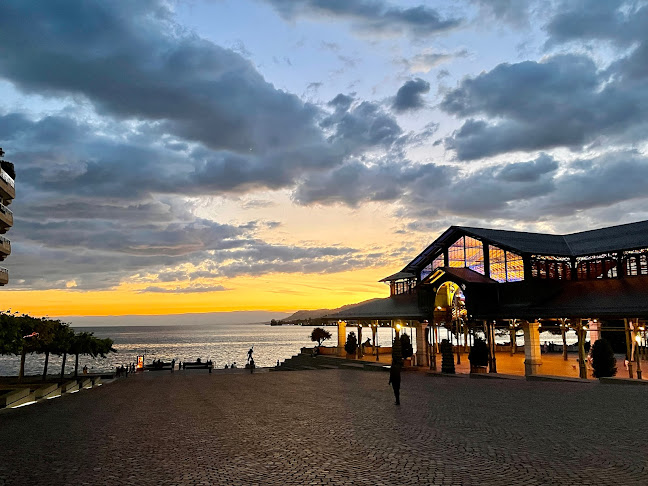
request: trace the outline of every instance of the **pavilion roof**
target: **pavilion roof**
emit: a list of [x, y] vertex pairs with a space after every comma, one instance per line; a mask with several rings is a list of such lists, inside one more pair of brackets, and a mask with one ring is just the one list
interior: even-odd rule
[[537, 233], [461, 226], [453, 226], [449, 228], [405, 267], [400, 272], [417, 273], [430, 258], [455, 241], [462, 235], [466, 235], [487, 241], [504, 249], [522, 254], [531, 254], [572, 257], [589, 255], [648, 247], [648, 220], [620, 225], [563, 235]]
[[391, 297], [380, 299], [375, 299], [346, 309], [336, 313], [325, 316], [325, 318], [346, 320], [350, 319], [354, 320], [371, 319], [371, 320], [392, 319], [422, 319], [423, 313], [418, 305], [418, 301], [415, 295], [413, 296], [405, 296], [406, 298]]

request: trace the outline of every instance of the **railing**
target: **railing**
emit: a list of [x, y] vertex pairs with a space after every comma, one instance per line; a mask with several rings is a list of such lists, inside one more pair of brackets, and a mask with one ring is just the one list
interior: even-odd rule
[[10, 240], [5, 237], [1, 235], [0, 236], [0, 246], [5, 246], [9, 247], [10, 250], [11, 246]]
[[9, 273], [7, 269], [3, 267], [0, 267], [0, 281], [3, 277], [8, 280], [8, 277]]
[[8, 184], [13, 188], [15, 188], [15, 183], [13, 179], [2, 169], [0, 169], [0, 177]]
[[13, 217], [13, 213], [9, 208], [4, 205], [0, 203], [0, 213], [8, 214], [9, 216]]

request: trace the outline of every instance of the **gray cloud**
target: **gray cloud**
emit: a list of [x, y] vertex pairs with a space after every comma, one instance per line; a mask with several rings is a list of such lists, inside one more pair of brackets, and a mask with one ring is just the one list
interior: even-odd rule
[[603, 2], [592, 0], [575, 2], [564, 2], [561, 8], [545, 27], [550, 37], [547, 44], [552, 45], [577, 40], [608, 40], [623, 46], [628, 46], [638, 39], [644, 38], [646, 34], [646, 24], [648, 20], [648, 7], [637, 2], [624, 0], [607, 0]]
[[425, 102], [422, 96], [430, 91], [430, 83], [420, 78], [416, 78], [408, 81], [399, 88], [392, 104], [392, 108], [397, 112], [415, 111], [424, 107]]
[[299, 16], [305, 16], [319, 18], [339, 18], [352, 21], [357, 29], [363, 32], [377, 34], [406, 34], [414, 37], [423, 36], [428, 36], [453, 29], [461, 25], [461, 19], [453, 18], [443, 19], [437, 10], [423, 5], [404, 8], [393, 6], [383, 0], [346, 0], [340, 1], [318, 0], [306, 0], [298, 2], [291, 0], [264, 0], [273, 6], [283, 18], [292, 19]]
[[240, 54], [184, 32], [174, 21], [164, 2], [157, 0], [103, 2], [92, 1], [80, 8], [59, 0], [38, 5], [17, 1], [4, 2], [0, 25], [0, 42], [4, 47], [0, 55], [0, 74], [24, 91], [53, 96], [82, 95], [92, 102], [99, 112], [122, 118], [154, 121], [158, 131], [200, 142], [213, 149], [258, 154], [268, 150], [321, 142], [321, 134], [316, 125], [317, 109], [293, 95], [276, 89], [264, 80], [251, 63]]
[[463, 80], [459, 87], [446, 94], [440, 106], [445, 112], [463, 117], [485, 116], [493, 121], [470, 118], [446, 140], [446, 147], [455, 150], [459, 160], [470, 160], [518, 150], [540, 150], [563, 146], [579, 148], [584, 144], [596, 142], [601, 136], [622, 139], [629, 137], [637, 126], [646, 123], [647, 107], [642, 101], [648, 94], [645, 86], [630, 87], [598, 71], [593, 61], [587, 56], [557, 55], [540, 62], [527, 61], [515, 64], [500, 64], [491, 71]]
[[183, 287], [169, 288], [165, 288], [157, 286], [150, 286], [140, 290], [136, 293], [171, 293], [175, 294], [198, 293], [202, 293], [224, 291], [229, 290], [221, 285], [212, 286], [192, 285], [194, 286]]
[[529, 22], [529, 14], [530, 4], [535, 3], [529, 0], [471, 0], [469, 1], [479, 7], [480, 19], [487, 16], [500, 22], [504, 21], [518, 28], [527, 26]]

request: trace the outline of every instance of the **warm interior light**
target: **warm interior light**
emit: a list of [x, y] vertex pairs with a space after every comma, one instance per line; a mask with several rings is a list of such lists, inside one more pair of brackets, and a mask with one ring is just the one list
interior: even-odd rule
[[401, 330], [401, 326], [400, 324], [396, 324], [395, 328], [396, 328], [397, 331], [400, 331]]
[[638, 333], [635, 337], [635, 339], [638, 345], [639, 344], [641, 343], [641, 337]]

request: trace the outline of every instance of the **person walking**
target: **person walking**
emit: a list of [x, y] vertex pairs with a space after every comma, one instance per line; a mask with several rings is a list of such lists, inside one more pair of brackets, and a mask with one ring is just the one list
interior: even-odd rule
[[402, 361], [399, 359], [395, 359], [392, 363], [390, 370], [390, 374], [389, 383], [392, 386], [395, 398], [395, 404], [400, 406], [400, 389], [401, 377]]

